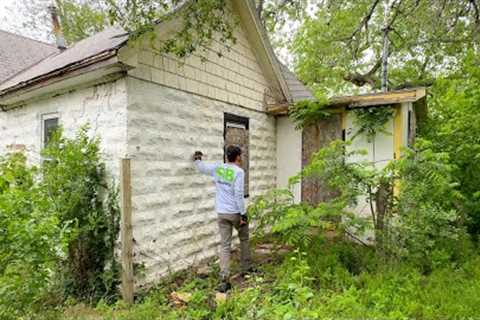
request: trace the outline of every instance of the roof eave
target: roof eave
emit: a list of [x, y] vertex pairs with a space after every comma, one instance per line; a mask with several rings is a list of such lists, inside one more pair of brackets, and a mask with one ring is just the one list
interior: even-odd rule
[[129, 67], [118, 61], [116, 55], [112, 55], [107, 57], [105, 56], [100, 60], [95, 59], [83, 65], [76, 65], [74, 69], [67, 70], [63, 69], [51, 73], [37, 78], [35, 82], [29, 81], [20, 86], [16, 86], [0, 92], [0, 108], [4, 111], [14, 108], [34, 98], [55, 95], [67, 91], [80, 88], [84, 84], [92, 85], [104, 82], [113, 81], [126, 73]]
[[234, 0], [234, 4], [238, 6], [240, 14], [242, 11], [242, 9], [247, 12], [253, 23], [247, 27], [253, 27], [258, 35], [259, 40], [261, 45], [264, 49], [269, 64], [274, 76], [277, 81], [277, 85], [286, 101], [291, 102], [293, 100], [289, 90], [285, 79], [284, 78], [275, 54], [269, 40], [264, 28], [257, 14], [252, 1], [240, 0]]
[[351, 96], [345, 96], [332, 98], [329, 107], [346, 107], [353, 108], [373, 106], [389, 105], [407, 102], [415, 102], [421, 99], [426, 97], [426, 88], [422, 87], [417, 88], [403, 90], [393, 91], [383, 93], [367, 94], [363, 95]]

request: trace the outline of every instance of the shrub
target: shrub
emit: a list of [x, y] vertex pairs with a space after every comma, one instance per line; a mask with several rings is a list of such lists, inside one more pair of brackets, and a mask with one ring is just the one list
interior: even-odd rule
[[42, 169], [43, 177], [41, 186], [48, 197], [54, 201], [56, 214], [62, 225], [69, 225], [68, 254], [67, 264], [64, 269], [65, 288], [67, 294], [72, 294], [77, 297], [97, 300], [101, 298], [112, 299], [116, 294], [116, 287], [118, 283], [118, 267], [114, 255], [115, 243], [119, 230], [119, 218], [118, 195], [116, 187], [107, 185], [106, 180], [105, 166], [101, 159], [99, 147], [99, 138], [88, 138], [88, 126], [84, 126], [78, 132], [74, 139], [69, 139], [63, 136], [60, 129], [53, 136], [47, 148], [43, 149], [43, 156], [47, 159], [43, 164]]
[[97, 299], [101, 297], [107, 299], [116, 295], [116, 286], [118, 282], [118, 268], [114, 258], [114, 248], [119, 229], [118, 202], [116, 188], [108, 187], [105, 181], [105, 172], [98, 145], [99, 140], [87, 138], [88, 127], [83, 127], [74, 139], [68, 139], [62, 136], [61, 131], [57, 132], [52, 142], [43, 152], [44, 159], [39, 168], [27, 166], [24, 154], [16, 153], [0, 160], [0, 319], [15, 319], [35, 314], [60, 280], [64, 279], [62, 292], [82, 298]]

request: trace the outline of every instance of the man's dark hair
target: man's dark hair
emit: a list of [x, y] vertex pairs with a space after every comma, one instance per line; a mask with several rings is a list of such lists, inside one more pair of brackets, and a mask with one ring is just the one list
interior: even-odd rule
[[228, 162], [235, 162], [238, 156], [240, 156], [242, 152], [240, 147], [233, 145], [229, 145], [226, 150], [226, 154]]

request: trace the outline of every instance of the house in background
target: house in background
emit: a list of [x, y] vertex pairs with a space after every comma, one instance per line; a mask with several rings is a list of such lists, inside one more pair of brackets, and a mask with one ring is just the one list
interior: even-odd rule
[[[138, 285], [154, 282], [169, 271], [185, 268], [198, 261], [217, 254], [218, 235], [214, 209], [214, 185], [210, 179], [197, 173], [191, 160], [192, 153], [199, 149], [206, 153], [206, 161], [224, 161], [224, 145], [233, 143], [242, 145], [245, 151], [244, 162], [247, 177], [246, 192], [250, 199], [264, 194], [277, 186], [278, 177], [290, 173], [291, 169], [284, 160], [286, 150], [297, 154], [299, 145], [291, 144], [289, 119], [277, 119], [267, 112], [267, 107], [287, 106], [311, 94], [289, 71], [278, 63], [251, 1], [231, 0], [229, 4], [240, 22], [234, 33], [238, 42], [228, 51], [217, 40], [203, 53], [205, 60], [196, 53], [181, 61], [174, 56], [154, 54], [149, 40], [135, 42], [136, 46], [131, 46], [126, 31], [112, 27], [60, 51], [38, 42], [33, 51], [46, 47], [49, 51], [33, 64], [25, 63], [24, 70], [0, 82], [0, 154], [5, 154], [11, 149], [24, 149], [31, 162], [39, 161], [41, 148], [48, 142], [49, 132], [59, 125], [63, 126], [66, 136], [72, 136], [82, 124], [90, 123], [91, 134], [101, 136], [101, 147], [110, 175], [118, 179], [120, 158], [131, 158], [132, 199], [133, 209], [132, 218], [134, 263], [144, 266], [145, 276], [136, 280]], [[155, 26], [159, 40], [178, 30], [179, 21], [172, 19]]]

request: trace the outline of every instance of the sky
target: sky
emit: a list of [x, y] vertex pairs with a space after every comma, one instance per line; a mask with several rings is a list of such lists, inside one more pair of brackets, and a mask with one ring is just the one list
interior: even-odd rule
[[24, 11], [22, 14], [21, 9], [22, 5], [28, 1], [34, 3], [40, 3], [43, 7], [43, 2], [48, 3], [48, 0], [0, 0], [0, 29], [8, 31], [28, 37], [38, 40], [51, 43], [52, 39], [46, 30], [46, 28], [50, 28], [50, 26], [46, 26], [42, 29], [37, 27], [35, 30], [28, 30], [22, 26], [27, 20]]

